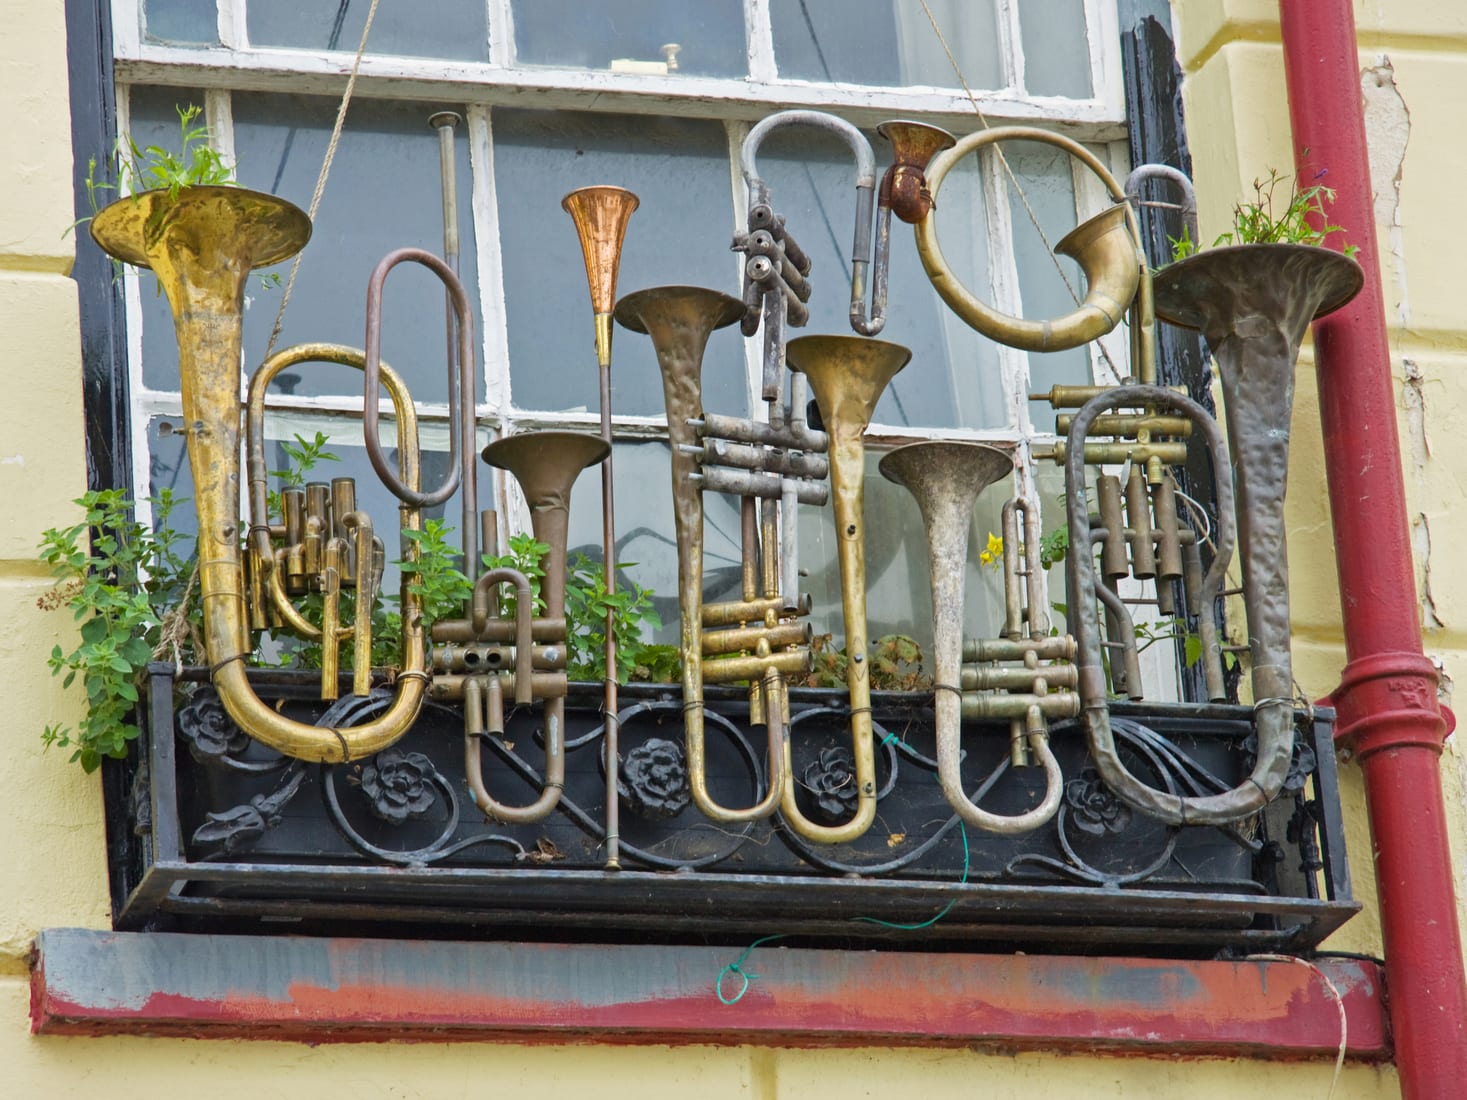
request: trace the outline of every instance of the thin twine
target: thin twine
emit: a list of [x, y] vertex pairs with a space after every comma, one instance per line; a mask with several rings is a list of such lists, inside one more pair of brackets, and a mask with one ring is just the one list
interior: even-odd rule
[[[361, 38], [354, 59], [351, 71], [339, 106], [334, 125], [308, 210], [309, 220], [315, 220], [333, 161], [338, 148], [348, 107], [352, 96], [369, 35], [380, 0], [373, 0], [367, 13]], [[300, 252], [294, 259], [263, 359], [268, 360], [282, 331], [283, 319], [304, 254]]]
[[[1075, 304], [1079, 305], [1082, 300], [1060, 262], [1029, 201], [1025, 190], [1012, 169], [999, 144], [994, 142], [991, 148], [1020, 201], [1034, 229], [1039, 236], [1054, 267]], [[987, 130], [991, 127], [975, 95], [968, 84], [960, 67], [926, 0], [918, 0], [960, 84], [971, 103], [983, 128]], [[1096, 342], [1102, 357], [1117, 378], [1124, 377], [1103, 344]]]
[[1340, 1034], [1333, 1075], [1325, 1100], [1331, 1100], [1341, 1076], [1347, 1049], [1348, 1031], [1347, 1014], [1342, 995], [1337, 987], [1324, 970], [1312, 961], [1297, 956], [1271, 953], [1259, 953], [1246, 956], [1249, 961], [1272, 961], [1298, 964], [1308, 969], [1324, 983], [1334, 1002], [1338, 1013]]

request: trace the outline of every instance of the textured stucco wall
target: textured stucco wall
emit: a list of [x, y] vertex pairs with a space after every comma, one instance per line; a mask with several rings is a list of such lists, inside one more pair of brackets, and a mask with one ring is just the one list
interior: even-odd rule
[[[33, 556], [39, 530], [72, 520], [68, 502], [84, 489], [76, 297], [68, 277], [74, 243], [60, 234], [71, 219], [62, 0], [0, 0], [0, 132], [7, 154], [0, 175], [0, 367], [7, 382], [0, 412], [0, 666], [7, 670], [7, 764], [0, 774], [0, 1056], [6, 1097], [140, 1097], [168, 1092], [312, 1098], [348, 1092], [360, 1097], [559, 1096], [580, 1092], [612, 1097], [952, 1096], [1094, 1098], [1185, 1094], [1197, 1100], [1254, 1095], [1324, 1095], [1333, 1067], [1229, 1061], [1189, 1062], [992, 1055], [960, 1051], [771, 1051], [752, 1049], [379, 1045], [310, 1047], [269, 1042], [33, 1038], [27, 1028], [26, 956], [35, 931], [46, 926], [107, 926], [100, 792], [95, 781], [41, 748], [37, 734], [48, 721], [74, 719], [79, 703], [50, 679], [43, 657], [69, 627], [65, 615], [43, 615], [34, 605], [47, 583]], [[1452, 295], [1455, 274], [1437, 240], [1451, 223], [1455, 126], [1467, 95], [1467, 15], [1454, 0], [1359, 5], [1363, 69], [1376, 69], [1373, 111], [1389, 159], [1380, 176], [1398, 191], [1379, 206], [1394, 302], [1403, 436], [1409, 448], [1408, 480], [1422, 548], [1432, 547], [1430, 647], [1453, 673], [1461, 659], [1467, 576], [1452, 565], [1467, 513], [1458, 507], [1462, 441], [1450, 427], [1467, 409], [1462, 370], [1467, 334]], [[1205, 234], [1219, 228], [1236, 193], [1264, 166], [1291, 164], [1276, 14], [1267, 0], [1188, 0], [1181, 31]], [[1308, 380], [1301, 379], [1292, 505], [1294, 561], [1321, 564], [1296, 571], [1299, 676], [1312, 692], [1328, 691], [1342, 661], [1319, 457]], [[1386, 1099], [1398, 1094], [1393, 1070], [1350, 1067], [1335, 1096]], [[1372, 893], [1357, 776], [1346, 768], [1361, 894]], [[1347, 926], [1338, 946], [1378, 950], [1378, 930], [1368, 915]], [[1449, 796], [1462, 835], [1462, 756], [1448, 756]]]
[[[1459, 430], [1467, 404], [1467, 324], [1451, 240], [1465, 167], [1459, 131], [1467, 106], [1467, 8], [1448, 0], [1355, 0], [1359, 61], [1401, 442], [1425, 650], [1445, 670], [1446, 701], [1467, 657], [1467, 575], [1460, 567], [1462, 538], [1467, 535], [1462, 472], [1467, 469], [1467, 436]], [[1269, 168], [1292, 171], [1293, 158], [1276, 3], [1271, 0], [1190, 0], [1174, 6], [1204, 241], [1228, 227], [1232, 205]], [[1322, 696], [1337, 684], [1344, 653], [1317, 405], [1318, 380], [1307, 348], [1299, 369], [1289, 493], [1291, 582], [1296, 677], [1309, 695]], [[1368, 909], [1337, 934], [1328, 946], [1379, 954], [1381, 947], [1360, 771], [1348, 763], [1342, 768], [1357, 893]], [[1463, 802], [1467, 759], [1459, 735], [1448, 741], [1442, 769], [1458, 882], [1459, 913], [1467, 868], [1467, 802]]]

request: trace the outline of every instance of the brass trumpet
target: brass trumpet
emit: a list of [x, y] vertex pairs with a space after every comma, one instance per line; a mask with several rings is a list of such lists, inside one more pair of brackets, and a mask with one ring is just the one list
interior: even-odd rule
[[[787, 783], [781, 811], [794, 829], [809, 839], [830, 844], [846, 843], [860, 837], [874, 821], [876, 806], [875, 763], [872, 735], [863, 522], [864, 434], [884, 389], [910, 359], [910, 350], [890, 342], [847, 336], [804, 336], [787, 344], [789, 368], [806, 375], [830, 438], [829, 462], [844, 617], [851, 730], [858, 802], [853, 819], [838, 826], [821, 826], [809, 821], [797, 806], [794, 783]], [[786, 772], [792, 774], [789, 743], [786, 738]]]
[[[1007, 501], [1003, 509], [1006, 616], [1003, 638], [964, 644], [962, 634], [966, 551], [974, 504], [983, 490], [1013, 473], [1012, 456], [995, 448], [975, 443], [935, 441], [909, 444], [889, 452], [878, 465], [882, 475], [912, 492], [922, 513], [928, 543], [934, 631], [933, 649], [938, 777], [948, 802], [965, 822], [991, 832], [1013, 834], [1039, 827], [1057, 812], [1063, 790], [1063, 776], [1048, 743], [1048, 719], [1075, 717], [1080, 707], [1074, 690], [1074, 639], [1050, 636], [1040, 577], [1038, 514], [1023, 501]], [[1046, 794], [1039, 805], [1019, 815], [999, 815], [981, 809], [967, 795], [961, 779], [961, 720], [980, 717], [1010, 719], [1013, 763], [1028, 763], [1025, 748], [1037, 758], [1045, 771]], [[1020, 564], [1019, 514], [1025, 518], [1024, 559]]]
[[[402, 589], [402, 652], [396, 692], [388, 708], [359, 727], [328, 729], [289, 720], [256, 696], [245, 674], [251, 623], [268, 622], [274, 613], [334, 648], [343, 632], [336, 623], [313, 627], [285, 611], [287, 582], [275, 573], [280, 562], [270, 540], [286, 531], [272, 526], [258, 499], [249, 531], [253, 580], [246, 585], [240, 530], [239, 444], [240, 440], [239, 371], [245, 282], [251, 269], [278, 263], [299, 251], [310, 237], [310, 222], [299, 208], [276, 197], [234, 187], [191, 187], [174, 196], [156, 190], [123, 199], [102, 210], [92, 222], [91, 235], [105, 251], [124, 262], [153, 269], [171, 305], [180, 355], [182, 402], [198, 517], [201, 603], [211, 679], [229, 715], [244, 732], [281, 753], [306, 760], [339, 763], [377, 753], [404, 735], [415, 719], [428, 680], [420, 608], [405, 574]], [[321, 571], [312, 582], [338, 594], [346, 576], [357, 588], [359, 603], [371, 590], [377, 543], [343, 488], [338, 500], [346, 514], [328, 519], [324, 505], [316, 511], [314, 533]], [[411, 401], [399, 380], [383, 369], [398, 415], [399, 459], [394, 479], [403, 490], [419, 493], [418, 445]], [[285, 362], [324, 358], [368, 369], [368, 357], [360, 351], [313, 346], [281, 353], [265, 373], [271, 377]], [[365, 654], [370, 651], [369, 617], [360, 615], [351, 629], [358, 664], [354, 687], [363, 687]], [[404, 505], [401, 523], [406, 530], [420, 527], [419, 505]], [[375, 415], [377, 396], [369, 377], [368, 409]], [[413, 561], [417, 548], [407, 543], [403, 555]], [[459, 316], [467, 338], [472, 318]]]
[[[745, 562], [743, 601], [705, 606], [702, 599], [703, 493], [706, 487], [697, 471], [705, 447], [697, 442], [696, 426], [704, 424], [701, 394], [701, 371], [704, 349], [712, 332], [738, 321], [744, 310], [740, 300], [699, 287], [661, 287], [630, 294], [619, 302], [614, 313], [620, 325], [651, 337], [661, 370], [668, 421], [675, 528], [679, 567], [680, 641], [688, 770], [692, 799], [700, 811], [717, 822], [740, 822], [769, 816], [778, 807], [787, 787], [785, 674], [808, 670], [809, 626], [792, 620], [779, 593], [774, 503], [766, 500], [763, 539], [754, 530], [754, 495], [742, 494]], [[704, 734], [703, 687], [704, 682], [751, 681], [751, 722], [767, 725], [769, 790], [754, 806], [735, 810], [718, 803], [708, 791]], [[753, 655], [729, 656], [751, 650]]]
[[[572, 432], [538, 431], [504, 437], [484, 447], [483, 460], [516, 476], [529, 507], [534, 538], [550, 547], [543, 562], [543, 615], [535, 615], [530, 584], [523, 574], [511, 569], [490, 570], [479, 577], [474, 588], [470, 619], [434, 623], [434, 698], [462, 700], [465, 710], [465, 773], [476, 805], [494, 820], [519, 824], [533, 823], [547, 817], [559, 802], [565, 779], [564, 714], [567, 688], [565, 590], [569, 506], [573, 484], [583, 469], [603, 461], [609, 448], [601, 437]], [[530, 805], [513, 807], [491, 797], [484, 783], [480, 749], [482, 738], [503, 736], [505, 692], [512, 693], [518, 706], [544, 699], [545, 778], [539, 797]], [[494, 593], [505, 582], [516, 586], [516, 607], [513, 621], [498, 618]]]

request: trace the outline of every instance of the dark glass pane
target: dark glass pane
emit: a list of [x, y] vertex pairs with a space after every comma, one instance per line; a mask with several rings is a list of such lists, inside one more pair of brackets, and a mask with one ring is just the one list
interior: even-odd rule
[[[495, 165], [514, 405], [525, 410], [599, 409], [592, 317], [584, 263], [572, 221], [560, 208], [561, 196], [578, 187], [611, 183], [634, 191], [642, 201], [630, 220], [621, 261], [618, 295], [653, 286], [680, 284], [702, 285], [737, 295], [737, 265], [729, 251], [732, 223], [727, 140], [721, 124], [688, 119], [498, 110], [494, 114]], [[613, 408], [617, 413], [658, 415], [664, 412], [660, 375], [651, 343], [643, 336], [618, 328], [613, 355]], [[704, 396], [707, 409], [742, 415], [746, 403], [742, 348], [734, 327], [713, 335], [704, 362]]]
[[147, 40], [177, 45], [216, 45], [218, 41], [218, 14], [214, 5], [193, 0], [145, 0], [143, 7], [143, 30]]
[[[488, 61], [487, 10], [485, 0], [433, 0], [430, 5], [379, 3], [370, 34], [368, 49], [370, 53], [475, 61]], [[302, 3], [298, 0], [247, 0], [247, 31], [251, 45], [292, 47], [316, 51], [331, 50], [356, 51], [369, 7], [368, 0]]]
[[[941, 32], [940, 38], [918, 0], [770, 0], [770, 14], [777, 67], [780, 77], [879, 86], [916, 86], [959, 87], [965, 81], [971, 89], [989, 89], [1003, 86], [992, 0], [928, 0], [928, 6]], [[962, 75], [961, 81], [947, 55], [950, 50]]]
[[744, 5], [740, 0], [606, 0], [590, 5], [581, 0], [515, 0], [512, 5], [517, 62], [522, 65], [543, 65], [583, 69], [681, 73], [689, 75], [734, 77], [747, 75]]
[[[426, 124], [432, 109], [416, 104], [395, 104], [358, 98], [353, 100], [311, 239], [306, 249], [276, 349], [307, 341], [337, 342], [360, 348], [364, 344], [366, 288], [372, 269], [386, 253], [406, 246], [442, 253], [442, 206], [437, 133]], [[243, 185], [274, 193], [308, 208], [338, 105], [334, 99], [289, 95], [236, 93], [233, 99], [239, 180]], [[382, 355], [405, 379], [416, 401], [447, 401], [443, 284], [424, 266], [405, 262], [391, 272], [384, 293]], [[478, 305], [468, 143], [461, 126], [457, 144], [457, 185], [462, 277], [472, 306]], [[251, 370], [261, 361], [279, 307], [281, 290], [261, 291], [253, 284], [245, 304], [245, 360]], [[294, 392], [302, 395], [361, 394], [361, 374], [350, 368], [312, 364], [300, 368]], [[482, 326], [475, 316], [475, 353], [480, 353]], [[287, 278], [289, 265], [277, 268]]]
[[[993, 427], [1007, 424], [995, 347], [957, 319], [938, 298], [916, 255], [912, 232], [904, 223], [892, 219], [887, 323], [879, 338], [907, 346], [914, 356], [888, 387], [876, 410], [875, 423], [906, 427]], [[804, 333], [849, 333], [850, 261], [854, 233], [855, 177], [853, 158], [845, 144], [827, 134], [806, 128], [777, 129], [761, 148], [756, 166], [769, 187], [773, 206], [812, 261], [811, 319], [805, 330], [790, 330], [792, 338]], [[975, 158], [950, 172], [941, 190], [942, 242], [949, 265], [974, 292], [985, 297], [989, 283], [982, 192]], [[871, 134], [872, 143], [885, 155], [885, 141]]]

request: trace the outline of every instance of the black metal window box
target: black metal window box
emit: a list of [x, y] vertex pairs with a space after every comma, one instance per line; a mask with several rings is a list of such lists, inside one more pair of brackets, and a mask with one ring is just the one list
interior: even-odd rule
[[[229, 724], [200, 671], [154, 665], [141, 743], [133, 761], [108, 771], [109, 841], [115, 924], [122, 929], [434, 934], [596, 941], [737, 942], [775, 933], [808, 943], [1180, 956], [1308, 950], [1356, 912], [1345, 859], [1329, 710], [1298, 711], [1295, 765], [1283, 796], [1261, 815], [1236, 827], [1167, 827], [1130, 810], [1112, 797], [1089, 766], [1082, 730], [1072, 723], [1056, 727], [1051, 741], [1068, 781], [1060, 811], [1047, 826], [1014, 838], [964, 829], [943, 800], [934, 769], [930, 695], [876, 694], [880, 794], [877, 823], [859, 842], [832, 848], [805, 842], [776, 821], [733, 827], [710, 823], [687, 803], [680, 698], [670, 685], [633, 685], [622, 690], [621, 871], [602, 868], [604, 778], [598, 685], [573, 686], [567, 710], [567, 779], [560, 807], [537, 826], [508, 826], [485, 820], [468, 796], [459, 712], [429, 703], [409, 736], [374, 758], [331, 767], [288, 760], [251, 742]], [[1249, 709], [1231, 704], [1114, 704], [1121, 752], [1138, 775], [1181, 794], [1205, 794], [1233, 786], [1249, 766]], [[815, 820], [842, 820], [852, 800], [844, 692], [797, 688], [791, 734], [803, 805]], [[762, 793], [763, 730], [750, 730], [742, 691], [709, 689], [709, 784], [727, 805], [750, 805]], [[986, 807], [1015, 813], [1038, 801], [1044, 783], [1039, 770], [1009, 767], [1007, 728], [965, 730], [965, 776]], [[540, 790], [539, 707], [514, 714], [503, 739], [489, 739], [482, 756], [490, 793], [511, 803], [530, 802]], [[279, 672], [256, 674], [257, 690], [299, 719], [350, 725], [351, 699], [330, 708], [316, 700], [317, 678]]]

